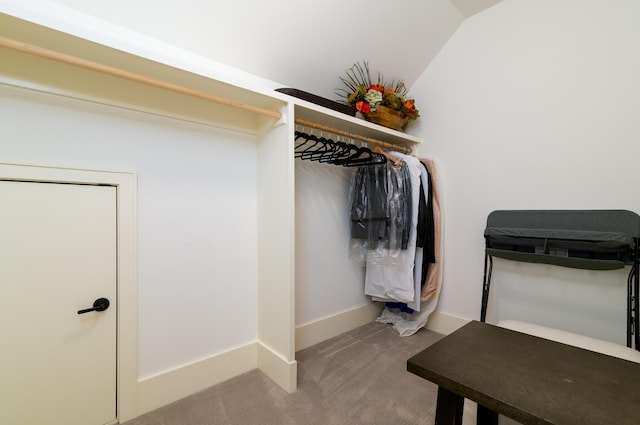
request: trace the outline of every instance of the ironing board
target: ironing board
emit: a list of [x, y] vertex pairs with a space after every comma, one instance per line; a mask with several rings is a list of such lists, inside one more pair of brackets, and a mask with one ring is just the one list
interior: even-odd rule
[[631, 266], [627, 282], [627, 346], [640, 351], [639, 310], [639, 285], [640, 279], [639, 264], [640, 216], [633, 212], [625, 210], [497, 210], [489, 214], [485, 231], [485, 254], [481, 314], [481, 322], [486, 319], [493, 262], [493, 257], [515, 261], [550, 264], [559, 266], [592, 270], [612, 270]]

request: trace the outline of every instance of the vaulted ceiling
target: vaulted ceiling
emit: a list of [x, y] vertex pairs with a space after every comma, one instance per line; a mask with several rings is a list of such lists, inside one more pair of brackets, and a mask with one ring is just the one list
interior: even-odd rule
[[326, 0], [314, 2], [295, 0], [135, 0], [109, 0], [22, 0], [25, 5], [51, 3], [93, 16], [275, 82], [279, 85], [295, 88], [336, 100], [335, 89], [340, 86], [339, 78], [353, 63], [367, 61], [374, 76], [380, 71], [386, 80], [404, 80], [408, 88], [414, 83], [463, 21], [503, 0]]
[[404, 80], [409, 88], [414, 83], [464, 20], [502, 1], [498, 0], [349, 0], [326, 0], [312, 5], [306, 4], [300, 11], [281, 23], [284, 31], [291, 31], [291, 35], [275, 45], [264, 45], [260, 53], [251, 54], [251, 46], [247, 43], [245, 52], [237, 52], [227, 63], [286, 85], [336, 100], [335, 90], [341, 84], [337, 77], [344, 75], [344, 71], [356, 62], [368, 61], [373, 74], [381, 72], [386, 80]]
[[[248, 33], [237, 51], [231, 52], [220, 49], [209, 54], [228, 64], [295, 88], [336, 100], [335, 90], [341, 84], [337, 77], [344, 75], [345, 70], [356, 62], [368, 61], [373, 75], [380, 71], [386, 80], [404, 80], [408, 87], [412, 85], [464, 20], [502, 1], [498, 0], [349, 0], [327, 0], [313, 3], [297, 2], [294, 10], [284, 11], [273, 16], [278, 28], [270, 22], [252, 22], [259, 31]], [[273, 37], [274, 32], [280, 33], [282, 37]]]

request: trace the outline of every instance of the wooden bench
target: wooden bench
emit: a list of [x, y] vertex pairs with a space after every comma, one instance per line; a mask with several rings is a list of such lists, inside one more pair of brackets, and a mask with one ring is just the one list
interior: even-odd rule
[[409, 371], [439, 385], [435, 425], [461, 425], [464, 397], [478, 403], [478, 424], [497, 424], [499, 413], [524, 424], [569, 425], [637, 425], [640, 421], [640, 364], [601, 353], [481, 322], [472, 321], [408, 360], [407, 367]]

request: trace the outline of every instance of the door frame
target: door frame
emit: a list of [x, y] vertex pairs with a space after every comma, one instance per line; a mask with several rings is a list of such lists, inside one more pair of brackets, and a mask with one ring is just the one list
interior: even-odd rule
[[137, 174], [129, 172], [120, 172], [8, 163], [0, 163], [0, 180], [8, 180], [34, 182], [66, 183], [116, 186], [117, 242], [117, 363], [116, 409], [118, 424], [138, 416], [138, 368], [137, 271]]

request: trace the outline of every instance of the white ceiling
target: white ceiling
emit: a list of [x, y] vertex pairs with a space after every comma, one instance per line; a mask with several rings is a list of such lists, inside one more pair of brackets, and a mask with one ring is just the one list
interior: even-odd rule
[[465, 17], [469, 17], [478, 13], [494, 5], [503, 1], [504, 0], [450, 0], [453, 4]]
[[305, 12], [292, 14], [289, 22], [296, 22], [286, 27], [294, 30], [294, 36], [275, 46], [264, 46], [262, 57], [252, 57], [251, 47], [247, 45], [245, 52], [239, 52], [227, 63], [291, 87], [310, 92], [334, 100], [338, 100], [335, 90], [341, 84], [337, 77], [344, 75], [344, 71], [356, 62], [368, 61], [373, 74], [380, 71], [387, 81], [403, 79], [409, 88], [424, 71], [432, 60], [465, 19], [498, 3], [503, 0], [359, 0], [327, 0], [305, 7]]
[[337, 101], [335, 91], [340, 85], [339, 77], [356, 62], [368, 61], [373, 74], [382, 73], [386, 81], [404, 80], [408, 88], [414, 83], [463, 21], [503, 0], [325, 0], [317, 2], [294, 0], [181, 0], [109, 0], [20, 0], [29, 4], [55, 3], [58, 7], [71, 8], [201, 55], [243, 71], [274, 81], [285, 87], [292, 87]]
[[[231, 64], [246, 70], [295, 88], [336, 100], [335, 89], [340, 86], [339, 76], [355, 62], [368, 61], [373, 73], [381, 72], [387, 80], [404, 80], [409, 88], [413, 84], [465, 19], [501, 2], [503, 0], [349, 0], [327, 0], [317, 3], [323, 6], [295, 17], [295, 36], [278, 46], [266, 49], [268, 53], [260, 60], [252, 61], [250, 53], [237, 56]], [[311, 16], [319, 17], [319, 25], [314, 24]], [[367, 17], [366, 10], [380, 10]], [[352, 18], [361, 15], [358, 20]]]

